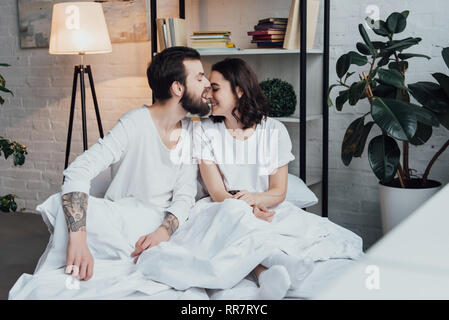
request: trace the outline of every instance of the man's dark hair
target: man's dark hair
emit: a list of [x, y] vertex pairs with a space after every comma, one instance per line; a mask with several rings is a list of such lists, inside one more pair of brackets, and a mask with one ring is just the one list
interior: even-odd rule
[[[230, 82], [232, 92], [237, 100], [237, 106], [233, 109], [232, 114], [237, 120], [243, 124], [243, 130], [251, 127], [255, 124], [259, 124], [261, 120], [267, 117], [269, 113], [269, 104], [267, 99], [259, 85], [256, 75], [249, 65], [244, 60], [237, 58], [228, 58], [216, 63], [212, 67], [212, 71], [216, 71], [222, 74], [225, 79]], [[214, 123], [224, 121], [224, 116], [210, 116]], [[243, 92], [242, 98], [238, 98], [236, 87], [240, 87]], [[239, 115], [235, 114], [237, 110]]]
[[168, 48], [157, 54], [153, 59], [147, 69], [147, 77], [149, 85], [153, 92], [155, 99], [161, 100], [165, 100], [172, 97], [170, 90], [171, 85], [175, 80], [185, 86], [187, 74], [183, 62], [185, 60], [200, 60], [200, 54], [195, 49], [179, 46]]

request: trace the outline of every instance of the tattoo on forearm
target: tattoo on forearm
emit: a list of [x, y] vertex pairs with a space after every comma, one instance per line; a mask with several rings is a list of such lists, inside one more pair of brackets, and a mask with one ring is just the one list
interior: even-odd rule
[[86, 218], [88, 199], [88, 195], [84, 193], [80, 192], [71, 192], [73, 193], [64, 194], [62, 197], [62, 205], [66, 220], [69, 232], [86, 231]]
[[164, 220], [161, 226], [167, 230], [170, 236], [175, 232], [179, 225], [178, 220], [174, 215], [168, 212], [167, 212], [165, 216]]

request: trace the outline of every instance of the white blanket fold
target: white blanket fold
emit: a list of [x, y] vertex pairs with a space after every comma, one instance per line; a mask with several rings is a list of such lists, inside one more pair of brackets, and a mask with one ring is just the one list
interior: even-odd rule
[[350, 231], [339, 226], [326, 219], [304, 211], [286, 201], [274, 208], [276, 215], [271, 223], [260, 220], [253, 215], [251, 207], [241, 200], [228, 199], [221, 203], [212, 203], [209, 198], [202, 199], [195, 205], [187, 222], [175, 232], [171, 239], [143, 252], [135, 266], [131, 254], [140, 236], [153, 232], [163, 221], [163, 212], [159, 208], [151, 207], [133, 198], [127, 198], [116, 202], [92, 197], [88, 198], [87, 227], [87, 241], [94, 259], [94, 276], [88, 281], [78, 281], [64, 273], [68, 237], [67, 228], [61, 204], [60, 194], [54, 194], [38, 208], [52, 233], [47, 248], [41, 257], [33, 275], [23, 274], [9, 292], [9, 299], [210, 299], [205, 289], [212, 289], [215, 297], [229, 297], [229, 290], [248, 281], [245, 277], [266, 258], [280, 250], [301, 260], [321, 261], [336, 258], [358, 259], [362, 254], [362, 239]]

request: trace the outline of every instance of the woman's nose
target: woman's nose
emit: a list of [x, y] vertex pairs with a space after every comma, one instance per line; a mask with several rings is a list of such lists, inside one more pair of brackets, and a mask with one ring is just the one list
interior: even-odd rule
[[210, 86], [207, 90], [206, 95], [205, 95], [207, 99], [211, 99], [213, 97], [212, 92], [212, 90]]

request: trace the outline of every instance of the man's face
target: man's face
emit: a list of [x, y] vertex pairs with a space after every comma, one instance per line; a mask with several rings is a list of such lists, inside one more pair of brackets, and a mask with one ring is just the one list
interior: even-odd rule
[[184, 60], [184, 64], [187, 76], [186, 79], [186, 89], [183, 96], [180, 101], [184, 109], [192, 114], [203, 116], [209, 113], [210, 109], [207, 103], [206, 95], [210, 88], [210, 82], [205, 76], [202, 64], [199, 60]]

